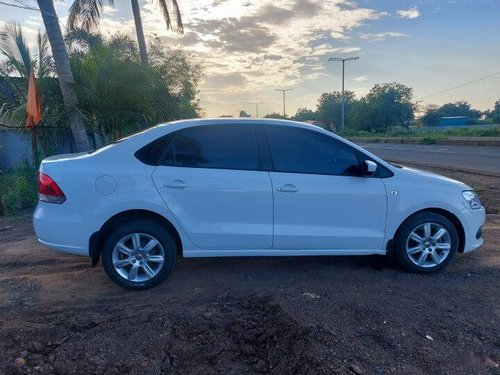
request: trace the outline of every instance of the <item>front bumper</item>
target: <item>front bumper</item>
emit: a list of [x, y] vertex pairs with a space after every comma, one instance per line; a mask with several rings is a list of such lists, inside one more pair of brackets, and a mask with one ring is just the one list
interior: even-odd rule
[[480, 209], [470, 209], [464, 212], [465, 216], [462, 221], [463, 227], [464, 227], [465, 241], [463, 252], [468, 253], [478, 249], [484, 243], [484, 239], [482, 237], [482, 229], [485, 224], [486, 213], [484, 207]]

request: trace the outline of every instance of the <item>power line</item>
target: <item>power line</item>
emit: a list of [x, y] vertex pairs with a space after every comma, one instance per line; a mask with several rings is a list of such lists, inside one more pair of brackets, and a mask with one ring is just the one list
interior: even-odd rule
[[22, 9], [35, 11], [38, 12], [44, 13], [48, 15], [56, 18], [61, 27], [62, 27], [67, 31], [68, 31], [65, 25], [61, 22], [56, 14], [44, 11], [38, 8], [32, 7], [28, 5], [20, 0], [13, 0], [17, 3], [22, 5], [13, 4], [11, 3], [7, 3], [3, 1], [0, 1], [0, 4], [3, 5]]
[[450, 88], [442, 90], [432, 94], [425, 96], [424, 96], [419, 99], [423, 99], [427, 98], [444, 93], [470, 84], [475, 83], [482, 80], [493, 77], [500, 74], [500, 71], [494, 73], [478, 78], [464, 83]]
[[19, 0], [13, 0], [13, 1], [22, 5], [26, 7], [31, 7], [31, 6], [27, 4], [23, 1]]
[[3, 2], [5, 1], [0, 1], [0, 4], [5, 5], [9, 7], [19, 8], [22, 9], [35, 10], [38, 12], [41, 10], [39, 9], [30, 7], [25, 4], [20, 2], [21, 1], [17, 1], [15, 2], [23, 5], [20, 5], [14, 4]]

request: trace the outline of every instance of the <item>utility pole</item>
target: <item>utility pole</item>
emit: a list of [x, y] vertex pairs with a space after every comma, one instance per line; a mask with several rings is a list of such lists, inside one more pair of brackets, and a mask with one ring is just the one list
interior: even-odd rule
[[258, 108], [259, 104], [265, 104], [262, 102], [253, 102], [250, 104], [254, 104], [256, 107], [256, 118], [260, 117], [259, 116], [259, 110]]
[[355, 56], [357, 57], [339, 58], [335, 58], [331, 57], [328, 61], [342, 61], [342, 108], [341, 131], [343, 131], [345, 126], [345, 105], [344, 84], [344, 79], [345, 61], [351, 61], [359, 59], [359, 57]]
[[293, 89], [293, 88], [291, 89], [274, 89], [277, 91], [281, 91], [283, 94], [283, 114], [285, 118], [286, 116], [285, 104], [286, 102], [286, 91], [292, 91]]

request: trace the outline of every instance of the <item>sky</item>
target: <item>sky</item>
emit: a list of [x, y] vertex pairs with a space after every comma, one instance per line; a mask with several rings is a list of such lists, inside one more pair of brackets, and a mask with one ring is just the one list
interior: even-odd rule
[[[341, 63], [328, 61], [329, 57], [345, 57], [358, 56], [359, 60], [347, 62], [345, 69], [345, 89], [353, 91], [358, 98], [367, 94], [374, 84], [397, 81], [413, 88], [415, 100], [422, 100], [422, 105], [444, 103], [465, 100], [481, 111], [492, 108], [495, 101], [500, 99], [500, 0], [353, 0], [178, 0], [185, 28], [183, 36], [167, 30], [156, 1], [140, 1], [144, 31], [148, 39], [158, 38], [167, 45], [184, 50], [192, 61], [204, 67], [205, 78], [200, 87], [199, 99], [206, 116], [237, 115], [241, 109], [256, 116], [255, 102], [260, 102], [259, 115], [282, 111], [282, 94], [275, 89], [294, 89], [286, 94], [286, 113], [291, 116], [301, 107], [315, 109], [320, 93], [341, 90]], [[101, 22], [101, 31], [105, 34], [121, 31], [135, 35], [131, 6], [128, 0], [114, 0], [115, 6], [105, 8]], [[33, 40], [38, 29], [43, 30], [43, 23], [38, 11], [19, 9], [0, 4], [0, 28], [4, 22], [15, 21], [21, 24], [29, 40]], [[71, 0], [56, 2], [56, 11], [64, 25]], [[36, 0], [1, 0], [5, 3], [36, 7]], [[491, 75], [495, 76], [456, 88], [452, 88]]]

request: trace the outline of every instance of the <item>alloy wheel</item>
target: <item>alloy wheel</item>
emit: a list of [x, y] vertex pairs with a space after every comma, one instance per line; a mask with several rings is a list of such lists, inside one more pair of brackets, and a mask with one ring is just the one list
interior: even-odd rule
[[442, 225], [435, 223], [429, 222], [417, 226], [409, 235], [406, 242], [406, 251], [409, 258], [414, 264], [420, 267], [427, 268], [435, 267], [444, 261], [448, 256], [450, 252], [452, 244], [450, 233]]
[[132, 282], [145, 282], [150, 280], [156, 276], [160, 271], [165, 261], [165, 252], [160, 242], [152, 236], [142, 233], [132, 233], [120, 239], [116, 244], [112, 253], [112, 263], [115, 270], [122, 278]]

